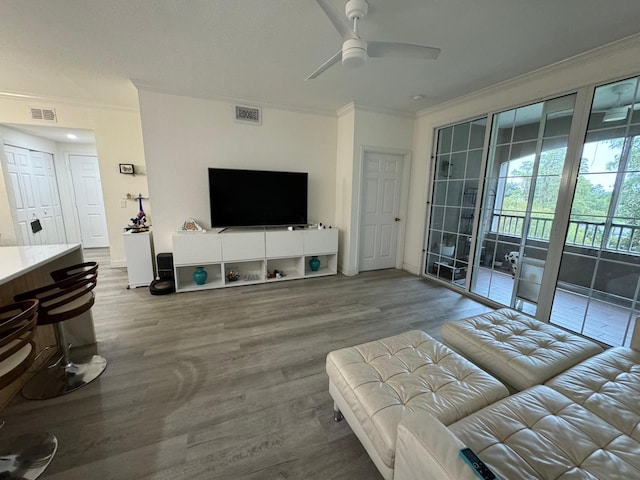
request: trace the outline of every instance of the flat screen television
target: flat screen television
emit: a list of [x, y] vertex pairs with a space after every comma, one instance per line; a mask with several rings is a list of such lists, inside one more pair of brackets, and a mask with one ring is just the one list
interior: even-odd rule
[[287, 226], [307, 225], [307, 204], [308, 174], [299, 172], [270, 171], [208, 168], [211, 217], [211, 227]]

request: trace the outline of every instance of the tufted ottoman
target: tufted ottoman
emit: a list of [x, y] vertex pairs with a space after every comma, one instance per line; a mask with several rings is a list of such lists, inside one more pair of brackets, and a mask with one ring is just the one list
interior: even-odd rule
[[587, 358], [599, 353], [603, 350], [600, 346], [584, 338], [526, 316], [515, 310], [506, 308], [485, 314], [443, 324], [441, 333], [445, 343], [478, 365], [517, 390], [523, 390], [534, 385], [540, 384]]
[[329, 378], [329, 390], [334, 402], [338, 420], [341, 412], [386, 480], [393, 478], [397, 428], [404, 413], [421, 410], [429, 412], [444, 424], [448, 425], [508, 395], [507, 389], [497, 380], [422, 331], [411, 331], [403, 334], [372, 342], [331, 352], [327, 357], [326, 367]]

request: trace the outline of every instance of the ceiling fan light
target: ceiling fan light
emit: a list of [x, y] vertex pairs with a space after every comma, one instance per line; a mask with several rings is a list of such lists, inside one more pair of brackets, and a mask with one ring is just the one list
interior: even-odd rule
[[343, 43], [342, 54], [342, 65], [352, 68], [360, 67], [364, 65], [367, 59], [367, 46], [366, 42], [360, 39], [348, 39]]
[[629, 106], [621, 106], [619, 107], [613, 107], [606, 111], [603, 118], [603, 122], [611, 122], [625, 120], [628, 114]]

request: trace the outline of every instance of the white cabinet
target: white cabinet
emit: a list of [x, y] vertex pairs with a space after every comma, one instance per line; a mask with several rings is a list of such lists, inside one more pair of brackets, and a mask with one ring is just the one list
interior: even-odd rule
[[222, 260], [222, 241], [218, 236], [212, 235], [206, 235], [195, 232], [176, 233], [173, 238], [173, 255], [174, 263], [196, 265], [214, 263], [220, 263]]
[[[173, 237], [173, 253], [177, 292], [298, 279], [322, 275], [333, 275], [337, 273], [338, 230], [334, 229], [324, 230], [294, 230], [263, 229], [248, 231], [244, 230], [228, 231], [221, 233], [176, 233]], [[192, 275], [196, 267], [203, 267], [208, 274], [206, 282], [202, 285], [196, 285]], [[312, 271], [309, 261], [316, 256], [321, 263], [317, 271]]]
[[[304, 230], [305, 276], [318, 276], [335, 274], [337, 271], [337, 258], [338, 230], [334, 229], [325, 229], [321, 230]], [[315, 271], [311, 269], [310, 260], [316, 256], [320, 262], [319, 268]]]
[[265, 235], [266, 239], [266, 257], [273, 258], [299, 256], [303, 256], [303, 231], [267, 231]]
[[320, 230], [314, 229], [312, 230], [307, 230], [303, 231], [304, 237], [304, 251], [305, 255], [312, 255], [334, 253], [337, 251], [338, 233], [337, 229], [324, 229]]
[[[204, 234], [197, 232], [181, 232], [173, 235], [173, 258], [175, 275], [176, 291], [189, 291], [224, 286], [224, 275], [222, 267], [222, 240], [219, 235]], [[203, 267], [207, 273], [207, 279], [204, 285], [197, 285], [193, 277], [196, 267]]]
[[132, 231], [123, 233], [125, 254], [127, 267], [129, 288], [134, 288], [142, 286], [149, 286], [154, 279], [154, 273], [153, 254], [151, 240], [151, 232], [132, 233]]
[[222, 244], [223, 258], [225, 262], [230, 261], [239, 261], [253, 259], [264, 259], [265, 255], [265, 236], [264, 232], [229, 232], [218, 235], [222, 238]]

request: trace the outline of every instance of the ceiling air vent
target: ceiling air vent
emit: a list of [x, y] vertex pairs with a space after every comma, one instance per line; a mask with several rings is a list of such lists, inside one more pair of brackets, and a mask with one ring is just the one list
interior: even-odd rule
[[56, 116], [55, 109], [51, 108], [30, 107], [31, 117], [32, 119], [37, 120], [49, 121], [56, 122]]
[[256, 125], [261, 125], [261, 109], [258, 107], [235, 106], [235, 119], [237, 122], [248, 123]]

